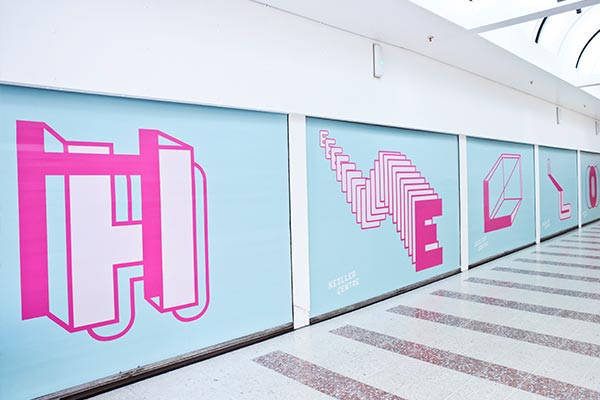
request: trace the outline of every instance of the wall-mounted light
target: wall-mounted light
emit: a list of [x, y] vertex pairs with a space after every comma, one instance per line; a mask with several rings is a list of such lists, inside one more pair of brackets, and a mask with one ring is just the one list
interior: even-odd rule
[[383, 52], [382, 47], [378, 44], [373, 44], [373, 76], [378, 79], [383, 77], [384, 72], [384, 67]]

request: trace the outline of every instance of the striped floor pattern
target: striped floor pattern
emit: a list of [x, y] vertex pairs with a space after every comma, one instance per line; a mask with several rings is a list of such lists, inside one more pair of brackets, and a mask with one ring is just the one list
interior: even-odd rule
[[467, 374], [540, 395], [553, 399], [567, 400], [574, 397], [592, 400], [600, 399], [600, 392], [595, 391], [578, 386], [496, 364], [412, 342], [353, 326], [347, 325], [332, 331], [332, 333], [363, 343], [402, 355]]
[[101, 400], [131, 399], [135, 400], [207, 398], [214, 399], [248, 399], [433, 400], [510, 400], [515, 399], [600, 400], [600, 223], [596, 223], [463, 273], [376, 304], [264, 342], [97, 396]]

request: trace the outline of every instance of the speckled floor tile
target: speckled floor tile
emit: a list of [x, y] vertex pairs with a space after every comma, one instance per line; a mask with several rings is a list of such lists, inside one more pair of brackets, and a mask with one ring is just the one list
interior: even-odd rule
[[337, 399], [344, 400], [406, 400], [400, 397], [336, 373], [281, 351], [275, 351], [254, 359], [255, 362], [263, 366]]
[[586, 233], [582, 234], [578, 234], [572, 235], [572, 237], [587, 238], [596, 238], [600, 239], [600, 235], [596, 235], [591, 233]]
[[411, 307], [402, 306], [398, 306], [387, 310], [390, 312], [410, 317], [429, 321], [437, 323], [508, 338], [538, 345], [572, 352], [592, 357], [600, 358], [600, 345], [540, 333], [497, 324], [463, 318], [458, 318], [454, 316]]
[[468, 324], [472, 321], [471, 319], [459, 317], [452, 315], [427, 310], [420, 308], [410, 307], [402, 305], [391, 308], [387, 311], [415, 318], [434, 322], [456, 327], [460, 327], [464, 325]]
[[541, 305], [521, 302], [497, 298], [496, 297], [484, 296], [445, 290], [438, 290], [431, 293], [432, 295], [471, 302], [483, 304], [515, 310], [554, 316], [559, 315], [564, 318], [569, 318], [581, 320], [588, 320], [592, 317], [598, 317], [600, 320], [600, 315], [585, 313], [579, 313], [574, 311]]
[[[536, 266], [547, 265], [565, 267], [577, 268], [593, 270], [600, 270], [600, 265], [596, 264], [590, 264], [574, 263], [557, 261], [547, 260], [539, 260], [528, 258], [517, 258], [510, 261], [528, 264], [532, 266]], [[600, 249], [597, 250], [600, 251]]]
[[579, 252], [579, 253], [576, 254], [571, 252], [571, 253], [564, 252], [550, 251], [536, 251], [535, 254], [545, 255], [558, 256], [564, 257], [579, 258], [587, 259], [600, 260], [600, 256], [598, 255], [583, 254]]
[[545, 248], [558, 249], [566, 249], [582, 251], [599, 252], [600, 252], [600, 247], [590, 247], [578, 246], [562, 245], [554, 244], [550, 244], [544, 247], [547, 247]]
[[[544, 306], [566, 309], [578, 310], [585, 309], [593, 309], [598, 305], [597, 300], [574, 297], [562, 296], [550, 293], [537, 291], [525, 290], [513, 287], [497, 286], [484, 285], [472, 282], [466, 282], [466, 287], [459, 292], [504, 299], [508, 300]], [[539, 277], [533, 277], [490, 270], [487, 275], [474, 276], [477, 278], [501, 280], [527, 284], [531, 284], [556, 288], [562, 288], [571, 290], [586, 291], [587, 288], [597, 286], [596, 284]], [[518, 311], [517, 314], [524, 312]]]
[[550, 293], [559, 295], [600, 300], [600, 293], [596, 292], [587, 292], [556, 288], [554, 287], [526, 284], [515, 282], [481, 278], [469, 278], [468, 281], [470, 282], [487, 285], [505, 287], [515, 288], [546, 293]]
[[401, 355], [414, 358], [446, 368], [496, 382], [525, 391], [541, 395], [555, 400], [568, 400], [570, 392], [586, 393], [590, 400], [600, 399], [600, 392], [542, 376], [534, 375], [527, 372], [477, 359], [422, 345], [354, 326], [346, 325], [331, 331], [333, 333], [355, 341], [373, 346]]
[[564, 400], [568, 400], [572, 398], [572, 396], [583, 396], [582, 398], [589, 400], [596, 400], [600, 399], [600, 393], [589, 389], [568, 384], [554, 380], [532, 375], [524, 382], [519, 385], [518, 389], [529, 392], [535, 393], [551, 399]]
[[533, 275], [560, 279], [575, 280], [587, 282], [600, 283], [600, 278], [587, 276], [549, 272], [532, 270], [516, 268], [506, 267], [495, 267], [491, 270], [506, 272], [522, 274], [527, 275]]
[[578, 243], [591, 244], [600, 245], [600, 241], [581, 240], [569, 239], [563, 239], [560, 241], [570, 243]]
[[344, 399], [470, 400], [594, 400], [600, 398], [600, 286], [596, 280], [600, 275], [600, 223], [552, 239], [452, 277], [370, 306], [263, 342], [96, 396], [95, 400], [185, 400], [189, 399], [248, 400], [299, 399], [305, 400]]

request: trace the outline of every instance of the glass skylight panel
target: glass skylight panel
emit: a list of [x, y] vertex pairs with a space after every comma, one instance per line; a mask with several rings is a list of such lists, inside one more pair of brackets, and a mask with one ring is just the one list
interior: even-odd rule
[[[414, 3], [464, 28], [478, 33], [482, 37], [546, 71], [600, 98], [600, 1], [561, 0], [410, 0]], [[588, 7], [581, 7], [584, 3]]]
[[[550, 16], [537, 25], [540, 26], [538, 44], [539, 44], [553, 53], [558, 55], [563, 42], [570, 31], [583, 14], [578, 14], [574, 11], [572, 11]], [[584, 11], [589, 11], [589, 8]]]
[[576, 22], [564, 37], [558, 56], [564, 62], [568, 62], [570, 67], [574, 68], [581, 53], [586, 44], [600, 28], [600, 6], [597, 5], [584, 10], [584, 11]]
[[600, 34], [598, 34], [589, 44], [585, 49], [581, 56], [579, 63], [578, 68], [582, 74], [600, 73]]

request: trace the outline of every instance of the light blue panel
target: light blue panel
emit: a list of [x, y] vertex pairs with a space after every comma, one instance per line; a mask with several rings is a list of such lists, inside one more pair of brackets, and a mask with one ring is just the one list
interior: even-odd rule
[[578, 209], [577, 160], [577, 151], [539, 146], [540, 212], [541, 237], [543, 238], [574, 227], [578, 225]]
[[[0, 398], [15, 400], [32, 398], [285, 324], [292, 322], [288, 179], [287, 120], [285, 115], [78, 94], [7, 86], [0, 86], [0, 179], [3, 199], [0, 203], [0, 240], [2, 248], [0, 291]], [[22, 320], [21, 307], [16, 148], [16, 120], [44, 122], [69, 141], [114, 143], [116, 154], [139, 154], [138, 128], [158, 129], [194, 147], [194, 159], [206, 172], [210, 277], [210, 304], [205, 315], [193, 322], [182, 322], [169, 312], [160, 313], [143, 296], [144, 281], [133, 282], [136, 317], [131, 330], [121, 338], [109, 341], [94, 340], [86, 331], [71, 333], [46, 316]], [[144, 273], [139, 265], [118, 270], [119, 302], [124, 309], [129, 303], [129, 279]], [[58, 193], [62, 186], [50, 185], [47, 189], [49, 198], [57, 199], [49, 216], [52, 220], [64, 218], [65, 205]], [[65, 237], [64, 224], [50, 223], [48, 235]], [[56, 253], [60, 240], [51, 241], [53, 265], [66, 258]], [[139, 195], [133, 193], [134, 216], [144, 218], [139, 209]], [[109, 326], [98, 329], [98, 334], [109, 335], [116, 332]], [[52, 290], [64, 289], [64, 283], [51, 281]], [[129, 310], [122, 309], [121, 322], [129, 320]], [[139, 192], [139, 178], [133, 178], [133, 191]], [[204, 209], [204, 200], [197, 196], [197, 209]], [[52, 275], [51, 279], [65, 280], [64, 273]], [[200, 281], [204, 280], [204, 269], [199, 272]], [[204, 298], [205, 292], [200, 290], [200, 299]], [[62, 152], [59, 145], [53, 151]]]
[[[458, 142], [455, 136], [312, 118], [307, 118], [307, 146], [311, 311], [313, 317], [354, 304], [397, 289], [426, 280], [459, 268]], [[442, 215], [432, 220], [437, 227], [437, 236], [443, 252], [443, 263], [417, 272], [391, 216], [387, 216], [378, 228], [362, 229], [348, 203], [324, 150], [320, 145], [320, 130], [329, 130], [329, 135], [364, 175], [368, 177], [380, 150], [404, 153], [442, 200]]]
[[[473, 264], [522, 246], [535, 242], [535, 191], [533, 145], [529, 145], [474, 138], [467, 138], [468, 205], [469, 237], [469, 263]], [[488, 232], [485, 228], [484, 183], [487, 179], [489, 183], [489, 193]], [[517, 164], [520, 162], [520, 172]]]
[[65, 178], [61, 176], [46, 176], [46, 187], [49, 193], [53, 193], [47, 200], [47, 208], [46, 206], [48, 230], [58, 233], [47, 237], [48, 249], [48, 264], [50, 303], [50, 311], [56, 316], [64, 321], [68, 321], [69, 317], [68, 312], [68, 294], [67, 279], [66, 256], [66, 246], [65, 201], [64, 186], [65, 188]]
[[[117, 175], [115, 178], [115, 199], [116, 217], [116, 221], [128, 221], [128, 201], [131, 201], [128, 199], [127, 186], [127, 180], [126, 176], [121, 175]], [[139, 209], [141, 207], [135, 207]]]
[[581, 176], [581, 193], [582, 223], [586, 223], [600, 219], [600, 192], [598, 182], [600, 179], [600, 154], [584, 152], [580, 152], [581, 162], [580, 160]]
[[132, 219], [136, 221], [141, 220], [142, 217], [141, 212], [141, 180], [139, 175], [131, 176], [132, 196]]

